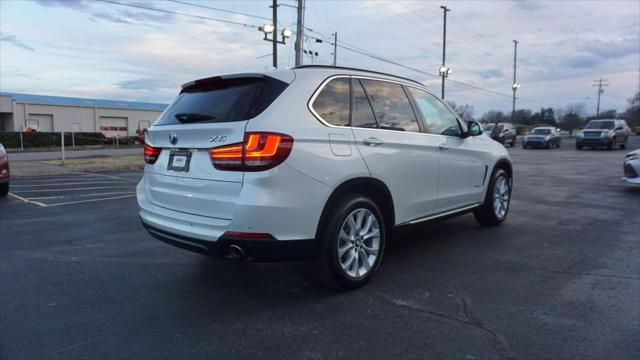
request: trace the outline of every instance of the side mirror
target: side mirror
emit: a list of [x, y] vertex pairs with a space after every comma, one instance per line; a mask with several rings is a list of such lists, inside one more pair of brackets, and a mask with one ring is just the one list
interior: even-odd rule
[[477, 136], [482, 134], [483, 132], [482, 128], [479, 123], [478, 123], [474, 121], [468, 121], [468, 135], [471, 136]]

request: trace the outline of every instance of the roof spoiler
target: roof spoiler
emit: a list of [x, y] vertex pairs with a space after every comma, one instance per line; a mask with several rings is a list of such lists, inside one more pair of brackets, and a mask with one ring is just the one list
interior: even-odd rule
[[204, 78], [192, 81], [185, 83], [181, 86], [182, 90], [185, 90], [192, 87], [205, 84], [213, 83], [217, 81], [230, 79], [247, 78], [264, 78], [264, 74], [256, 73], [240, 73], [238, 74], [233, 74]]

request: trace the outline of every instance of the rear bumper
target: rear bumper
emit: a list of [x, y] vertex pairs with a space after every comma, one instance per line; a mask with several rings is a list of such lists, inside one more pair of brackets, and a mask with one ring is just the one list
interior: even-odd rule
[[[227, 231], [271, 234], [277, 241], [292, 241], [315, 238], [318, 224], [325, 203], [332, 189], [328, 186], [314, 180], [309, 177], [282, 164], [275, 169], [263, 172], [246, 173], [240, 192], [231, 200], [219, 205], [226, 207], [217, 213], [230, 214], [226, 218], [196, 214], [175, 206], [170, 202], [156, 204], [147, 194], [148, 183], [145, 179], [147, 175], [137, 185], [137, 199], [139, 207], [139, 215], [146, 224], [169, 233], [207, 241], [215, 241]], [[200, 201], [206, 202], [207, 198]]]
[[[273, 239], [241, 239], [222, 236], [216, 241], [207, 241], [169, 232], [152, 226], [146, 223], [142, 219], [142, 224], [152, 236], [161, 241], [179, 248], [206, 255], [216, 257], [225, 257], [243, 259], [257, 261], [290, 261], [307, 259], [312, 257], [318, 252], [318, 242], [314, 239], [295, 240], [281, 241]], [[244, 250], [244, 257], [239, 257], [232, 252], [232, 246], [236, 246]]]

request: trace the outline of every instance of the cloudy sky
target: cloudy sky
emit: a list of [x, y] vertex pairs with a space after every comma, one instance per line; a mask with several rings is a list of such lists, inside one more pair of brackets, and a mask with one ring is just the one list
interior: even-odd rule
[[[338, 42], [423, 71], [427, 74], [390, 64], [344, 49], [338, 49], [338, 65], [374, 69], [414, 78], [439, 93], [439, 79], [435, 78], [442, 56], [442, 4], [448, 6], [447, 63], [453, 72], [447, 85], [447, 99], [473, 105], [478, 116], [490, 109], [511, 110], [513, 39], [519, 40], [518, 55], [519, 108], [563, 107], [571, 103], [585, 103], [588, 112], [595, 112], [596, 90], [592, 87], [594, 79], [607, 78], [608, 85], [602, 99], [602, 108], [623, 110], [640, 85], [640, 1], [329, 1], [307, 0], [305, 25], [314, 31], [308, 35], [328, 39], [337, 31]], [[180, 84], [196, 78], [219, 74], [268, 69], [271, 65], [271, 47], [256, 28], [211, 20], [218, 19], [258, 26], [271, 16], [270, 1], [149, 1], [112, 0], [129, 6], [95, 1], [27, 0], [0, 0], [0, 91], [157, 102], [169, 102], [175, 95]], [[307, 38], [304, 47], [319, 54], [314, 64], [331, 64], [333, 57], [331, 44]], [[280, 0], [279, 23], [295, 29], [295, 0]], [[288, 67], [294, 64], [293, 46], [289, 43], [279, 47], [279, 66]], [[192, 6], [188, 3], [233, 11], [226, 12]], [[196, 18], [162, 11], [201, 16]], [[155, 8], [159, 12], [138, 7]], [[306, 56], [305, 64], [313, 60]]]

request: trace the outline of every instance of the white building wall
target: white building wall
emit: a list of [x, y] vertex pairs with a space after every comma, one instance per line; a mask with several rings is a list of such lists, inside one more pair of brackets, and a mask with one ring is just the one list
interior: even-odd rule
[[27, 119], [32, 115], [52, 115], [53, 119], [53, 131], [58, 132], [63, 130], [69, 132], [80, 127], [80, 132], [93, 132], [100, 131], [100, 117], [106, 117], [127, 118], [128, 135], [133, 136], [138, 128], [148, 128], [157, 118], [162, 111], [148, 110], [118, 109], [85, 107], [60, 105], [46, 105], [23, 103], [16, 102], [14, 108], [14, 129], [18, 130], [26, 125], [25, 114]]

